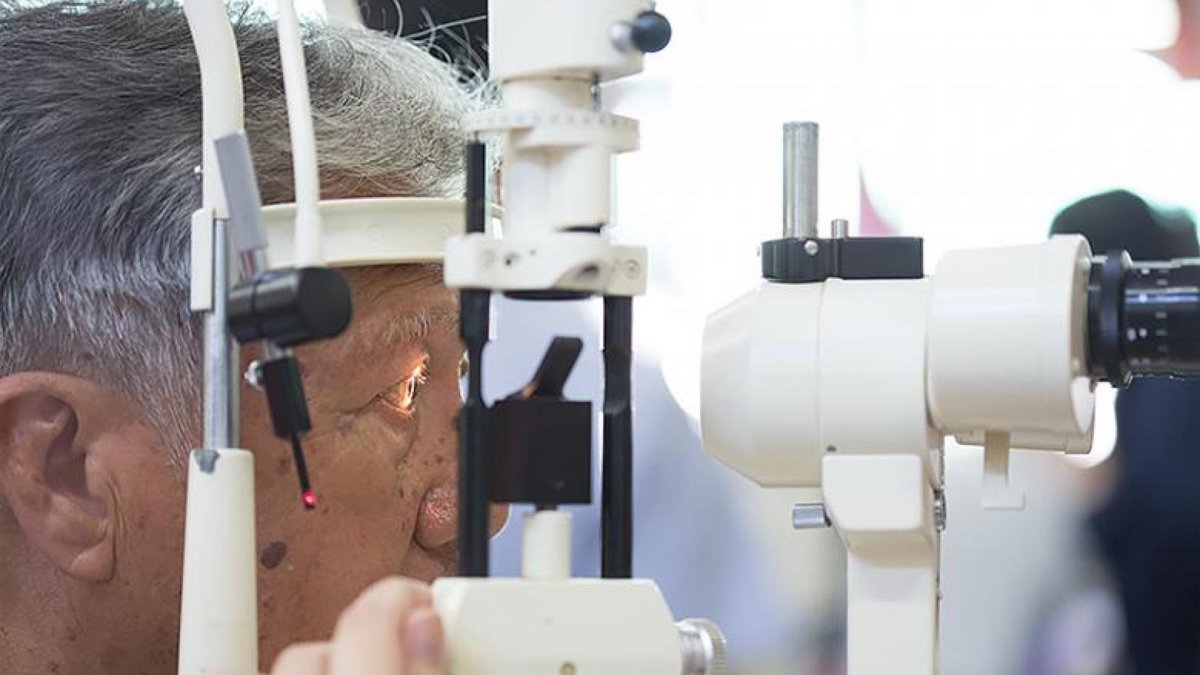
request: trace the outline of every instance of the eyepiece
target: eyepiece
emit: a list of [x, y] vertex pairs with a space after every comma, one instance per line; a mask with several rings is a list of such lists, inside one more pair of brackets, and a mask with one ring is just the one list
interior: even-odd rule
[[1161, 262], [1133, 263], [1124, 251], [1115, 251], [1093, 262], [1088, 291], [1088, 366], [1093, 377], [1122, 388], [1135, 376], [1200, 377], [1200, 259], [1183, 259]]

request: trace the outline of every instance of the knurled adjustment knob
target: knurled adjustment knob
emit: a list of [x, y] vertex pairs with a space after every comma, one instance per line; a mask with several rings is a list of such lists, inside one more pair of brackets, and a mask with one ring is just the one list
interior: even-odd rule
[[680, 636], [683, 661], [683, 675], [727, 675], [726, 639], [718, 626], [707, 619], [697, 618], [680, 620], [675, 624]]
[[671, 24], [665, 16], [653, 10], [649, 10], [641, 13], [631, 22], [629, 38], [633, 46], [645, 53], [651, 53], [660, 51], [668, 45], [672, 36]]

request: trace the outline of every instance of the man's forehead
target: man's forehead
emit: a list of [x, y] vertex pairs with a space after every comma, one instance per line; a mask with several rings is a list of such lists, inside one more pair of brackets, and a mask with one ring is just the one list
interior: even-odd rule
[[383, 345], [393, 346], [424, 339], [433, 333], [454, 331], [458, 324], [458, 314], [457, 307], [453, 305], [432, 305], [390, 315], [383, 323], [379, 339]]
[[345, 269], [346, 274], [351, 283], [355, 296], [356, 303], [366, 305], [383, 300], [394, 301], [390, 296], [397, 292], [422, 295], [430, 291], [435, 291], [442, 286], [442, 265], [437, 263], [382, 265]]
[[379, 266], [347, 270], [355, 295], [355, 314], [359, 329], [371, 333], [371, 339], [386, 347], [423, 339], [435, 332], [453, 331], [457, 328], [458, 314], [457, 295], [442, 284], [441, 266], [437, 264]]

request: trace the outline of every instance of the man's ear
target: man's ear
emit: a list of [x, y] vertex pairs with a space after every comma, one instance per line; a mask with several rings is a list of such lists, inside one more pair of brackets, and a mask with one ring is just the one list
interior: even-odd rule
[[0, 494], [11, 509], [30, 546], [43, 554], [64, 573], [84, 581], [105, 581], [114, 574], [116, 508], [112, 486], [111, 457], [100, 451], [98, 440], [120, 421], [110, 418], [113, 393], [85, 379], [54, 373], [20, 373], [0, 379]]

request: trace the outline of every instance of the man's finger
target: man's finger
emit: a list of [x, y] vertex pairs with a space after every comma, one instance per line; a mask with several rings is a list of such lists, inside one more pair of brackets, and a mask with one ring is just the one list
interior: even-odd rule
[[331, 643], [329, 675], [394, 675], [405, 672], [406, 659], [404, 639], [409, 616], [418, 609], [431, 607], [431, 594], [425, 585], [405, 579], [391, 578], [376, 583], [361, 595], [340, 617]]
[[409, 666], [404, 675], [441, 675], [445, 674], [446, 657], [444, 633], [440, 619], [430, 606], [415, 610], [408, 618], [405, 636], [406, 653]]
[[329, 645], [325, 643], [303, 643], [289, 646], [277, 657], [270, 675], [327, 675], [329, 663]]

